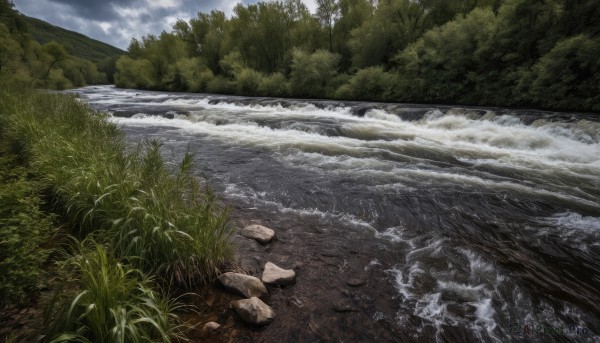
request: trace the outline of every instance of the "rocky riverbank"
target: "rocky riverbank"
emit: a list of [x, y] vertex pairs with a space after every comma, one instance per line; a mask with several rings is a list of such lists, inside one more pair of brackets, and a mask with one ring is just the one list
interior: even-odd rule
[[[263, 245], [240, 230], [232, 237], [236, 250], [236, 261], [228, 272], [246, 274], [255, 277], [254, 282], [262, 280], [267, 292], [261, 299], [277, 315], [265, 326], [245, 323], [232, 307], [231, 303], [260, 293], [249, 292], [243, 296], [218, 282], [200, 290], [195, 301], [202, 312], [192, 318], [197, 327], [190, 335], [193, 340], [205, 342], [304, 342], [327, 341], [367, 341], [390, 342], [410, 340], [410, 331], [401, 331], [395, 323], [396, 304], [389, 301], [390, 284], [389, 277], [372, 257], [371, 251], [377, 248], [372, 239], [366, 240], [373, 233], [366, 232], [359, 238], [357, 233], [344, 232], [342, 228], [316, 222], [292, 223], [277, 216], [239, 208], [235, 212], [234, 219], [237, 227], [245, 228], [251, 225], [262, 225], [274, 230], [275, 238]], [[217, 331], [205, 330], [204, 325], [212, 321], [221, 325]], [[283, 279], [273, 283], [269, 271], [278, 271]]]

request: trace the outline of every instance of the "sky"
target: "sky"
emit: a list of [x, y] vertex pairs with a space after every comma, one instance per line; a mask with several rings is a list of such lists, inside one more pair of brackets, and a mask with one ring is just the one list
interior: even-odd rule
[[[105, 42], [122, 49], [126, 50], [132, 38], [138, 38], [150, 34], [158, 34], [164, 30], [170, 31], [174, 23], [179, 19], [189, 20], [199, 12], [209, 12], [213, 10], [220, 10], [230, 16], [234, 7], [239, 1], [245, 4], [256, 3], [257, 0], [116, 0], [13, 0], [17, 10], [28, 16], [38, 18], [60, 27], [81, 33], [92, 38]], [[315, 0], [302, 0], [314, 14], [316, 6]]]

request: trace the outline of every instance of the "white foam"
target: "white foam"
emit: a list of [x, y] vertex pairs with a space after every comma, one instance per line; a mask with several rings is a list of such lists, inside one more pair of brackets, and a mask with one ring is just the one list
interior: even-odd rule
[[564, 213], [558, 214], [553, 217], [547, 219], [546, 222], [554, 226], [576, 230], [586, 231], [600, 234], [600, 217], [584, 216], [580, 214], [571, 212]]

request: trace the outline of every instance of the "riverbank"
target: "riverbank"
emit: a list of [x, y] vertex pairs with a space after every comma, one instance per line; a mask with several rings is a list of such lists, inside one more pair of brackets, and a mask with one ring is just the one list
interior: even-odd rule
[[[145, 141], [133, 146], [125, 146], [121, 131], [105, 117], [72, 96], [22, 88], [3, 87], [0, 97], [1, 140], [3, 165], [2, 177], [8, 184], [0, 189], [2, 217], [2, 268], [5, 275], [0, 285], [7, 324], [28, 326], [31, 321], [44, 341], [56, 339], [87, 339], [93, 341], [112, 341], [118, 337], [168, 341], [181, 335], [185, 327], [177, 315], [183, 308], [169, 293], [169, 289], [191, 290], [214, 279], [232, 256], [229, 238], [231, 228], [226, 210], [213, 195], [211, 190], [190, 173], [192, 155], [185, 155], [179, 164], [169, 164], [162, 158], [160, 141]], [[50, 289], [55, 293], [50, 301], [38, 303], [39, 292]], [[30, 339], [2, 330], [8, 340]], [[9, 310], [23, 306], [25, 312]], [[40, 322], [41, 311], [46, 314]]]

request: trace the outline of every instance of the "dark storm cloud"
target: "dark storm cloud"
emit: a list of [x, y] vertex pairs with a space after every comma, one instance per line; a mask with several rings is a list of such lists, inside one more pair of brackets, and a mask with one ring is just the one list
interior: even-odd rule
[[114, 0], [110, 1], [98, 0], [87, 0], [83, 1], [77, 0], [50, 0], [49, 2], [66, 5], [67, 7], [71, 8], [74, 14], [82, 18], [97, 20], [109, 20], [119, 17], [112, 4], [117, 4], [123, 7], [130, 7], [138, 0]]
[[[195, 16], [199, 12], [208, 12], [215, 9], [230, 14], [236, 3], [254, 3], [259, 0], [14, 0], [17, 9], [26, 15], [44, 20], [58, 26], [84, 34], [92, 38], [109, 43], [125, 50], [132, 38], [138, 38], [150, 34], [158, 34], [164, 30], [169, 31], [178, 18], [187, 20]], [[314, 9], [314, 0], [305, 0], [310, 9]]]
[[215, 9], [230, 13], [237, 0], [228, 0], [222, 1], [214, 0], [92, 0], [15, 0], [14, 2], [18, 10], [26, 15], [38, 18], [64, 28], [82, 33], [88, 36], [121, 48], [126, 49], [132, 38], [139, 38], [148, 34], [157, 34], [164, 30], [170, 30], [175, 21], [179, 18], [186, 20], [196, 16], [196, 12], [206, 12]]

